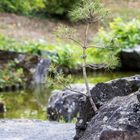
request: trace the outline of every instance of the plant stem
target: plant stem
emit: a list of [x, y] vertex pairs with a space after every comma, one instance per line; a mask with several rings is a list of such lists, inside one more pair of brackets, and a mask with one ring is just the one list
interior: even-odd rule
[[90, 90], [89, 85], [87, 78], [86, 63], [86, 59], [87, 55], [86, 57], [86, 52], [88, 41], [89, 26], [91, 25], [87, 24], [86, 30], [85, 33], [85, 37], [83, 49], [83, 63], [82, 68], [83, 72], [83, 76], [85, 83], [86, 88], [88, 97], [89, 97], [90, 102], [92, 107], [95, 112], [97, 111], [97, 108], [92, 98]]

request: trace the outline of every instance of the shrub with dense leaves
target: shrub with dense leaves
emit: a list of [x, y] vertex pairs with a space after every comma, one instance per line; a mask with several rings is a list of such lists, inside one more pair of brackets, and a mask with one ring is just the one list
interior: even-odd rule
[[112, 47], [120, 49], [125, 48], [131, 48], [135, 46], [136, 45], [140, 44], [140, 21], [135, 19], [132, 20], [128, 22], [129, 21], [124, 21], [120, 18], [118, 18], [113, 21], [113, 22], [110, 23], [110, 27], [108, 31], [106, 31], [102, 28], [100, 29], [98, 34], [96, 38], [96, 41], [98, 46], [107, 47]]
[[4, 86], [17, 84], [21, 83], [23, 84], [26, 80], [24, 73], [22, 68], [16, 68], [16, 63], [11, 61], [6, 65], [5, 64], [5, 68], [4, 69], [0, 69], [0, 88], [3, 88]]
[[45, 0], [46, 10], [47, 13], [53, 15], [67, 16], [68, 13], [75, 5], [81, 1], [82, 0]]
[[22, 14], [29, 14], [31, 13], [40, 11], [40, 8], [41, 10], [44, 6], [43, 0], [0, 0], [0, 11], [3, 12], [19, 13]]
[[[76, 50], [75, 47], [73, 44], [66, 44], [58, 43], [57, 45], [42, 43], [44, 42], [34, 42], [22, 41], [24, 42], [17, 41], [14, 39], [7, 37], [3, 35], [0, 35], [0, 49], [3, 50], [13, 51], [25, 53], [40, 54], [40, 51], [45, 51], [50, 52], [54, 55], [49, 54], [46, 56], [51, 59], [52, 62], [58, 65], [70, 68], [74, 68], [75, 67], [79, 64], [80, 64], [79, 59], [76, 59], [77, 56], [81, 55], [81, 51], [78, 51], [78, 47]], [[78, 52], [74, 54], [74, 51]]]
[[[116, 18], [118, 19], [114, 19], [114, 21], [110, 23], [109, 29], [108, 30], [104, 30], [104, 28], [101, 28], [98, 33], [95, 40], [96, 44], [96, 46], [106, 48], [102, 50], [99, 49], [94, 51], [95, 57], [96, 58], [100, 58], [99, 62], [100, 61], [112, 61], [112, 59], [118, 59], [118, 55], [122, 49], [135, 47], [136, 45], [140, 44], [140, 21], [135, 19], [134, 19], [130, 21], [124, 21], [120, 18]], [[112, 56], [116, 56], [117, 57], [112, 57]], [[116, 62], [118, 63], [117, 60]]]

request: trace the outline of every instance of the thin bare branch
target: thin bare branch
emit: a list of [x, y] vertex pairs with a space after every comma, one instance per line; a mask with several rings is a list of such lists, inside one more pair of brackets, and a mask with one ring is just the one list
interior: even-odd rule
[[71, 40], [81, 47], [83, 47], [83, 46], [80, 41], [77, 40], [73, 38], [69, 38], [67, 39]]
[[98, 17], [100, 18], [96, 18], [93, 20], [89, 22], [91, 23], [95, 23], [102, 20], [102, 17]]
[[107, 68], [107, 65], [103, 64], [87, 64], [89, 65], [85, 65], [88, 67], [95, 70], [99, 69], [103, 69]]
[[92, 48], [105, 49], [112, 50], [114, 48], [108, 47], [104, 47], [91, 45], [86, 48]]
[[105, 47], [102, 47], [91, 45], [87, 47], [90, 48], [94, 48], [105, 49]]
[[82, 92], [75, 90], [69, 85], [69, 88], [68, 86], [64, 86], [65, 88], [66, 89], [76, 93], [82, 94], [87, 97], [87, 95]]

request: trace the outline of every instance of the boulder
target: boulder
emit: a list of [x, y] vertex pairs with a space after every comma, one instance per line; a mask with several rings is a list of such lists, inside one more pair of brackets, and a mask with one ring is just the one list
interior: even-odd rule
[[94, 87], [93, 87], [91, 91], [92, 97], [94, 101], [98, 108], [104, 104], [104, 102], [105, 102], [117, 96], [125, 96], [138, 90], [140, 86], [140, 76], [138, 75], [130, 77], [129, 77], [117, 79], [104, 83], [99, 83]]
[[140, 139], [140, 103], [137, 97], [137, 94], [140, 94], [139, 90], [138, 92], [122, 97], [116, 97], [105, 103], [99, 110], [98, 114], [97, 114], [92, 118], [87, 127], [86, 130], [80, 140], [136, 140]]
[[[48, 115], [49, 120], [56, 120], [58, 121], [63, 118], [63, 119], [67, 121], [71, 121], [75, 116], [76, 118], [79, 111], [79, 100], [80, 98], [85, 96], [84, 94], [86, 90], [84, 84], [73, 84], [70, 89], [64, 89], [63, 91], [57, 90], [53, 91], [52, 96], [50, 97], [47, 109]], [[90, 84], [90, 88], [94, 86]]]
[[131, 70], [129, 69], [136, 70], [140, 70], [140, 45], [138, 46], [137, 46], [133, 48], [128, 49], [124, 49], [122, 50], [120, 55], [122, 67], [127, 70], [127, 69]]
[[[130, 77], [128, 77], [114, 80], [104, 83], [100, 83], [94, 86], [91, 91], [92, 97], [95, 103], [99, 110], [102, 106], [104, 106], [105, 103], [109, 101], [115, 97], [121, 97], [129, 95], [132, 93], [137, 91], [140, 87], [140, 76], [138, 75]], [[88, 124], [91, 120], [96, 114], [93, 110], [89, 101], [88, 97], [82, 97], [82, 99], [80, 99], [81, 103], [80, 104], [80, 108], [78, 120], [76, 124], [76, 129], [77, 133], [76, 134], [75, 139], [79, 139], [84, 133], [86, 129]]]

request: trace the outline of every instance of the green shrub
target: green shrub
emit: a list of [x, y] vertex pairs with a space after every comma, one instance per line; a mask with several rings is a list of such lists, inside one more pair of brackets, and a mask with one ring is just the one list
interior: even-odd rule
[[[26, 53], [39, 54], [41, 50], [42, 51], [47, 51], [51, 52], [57, 55], [47, 55], [47, 57], [51, 59], [53, 63], [54, 63], [61, 66], [70, 68], [74, 68], [80, 63], [78, 58], [77, 60], [76, 57], [80, 55], [80, 51], [79, 53], [78, 49], [75, 49], [75, 46], [67, 44], [58, 43], [57, 45], [43, 43], [37, 42], [19, 42], [13, 39], [7, 37], [3, 35], [0, 35], [0, 50], [4, 50], [20, 52]], [[74, 51], [77, 51], [76, 55], [75, 53], [74, 55]]]
[[3, 88], [4, 86], [17, 84], [19, 83], [23, 83], [27, 80], [25, 80], [25, 76], [22, 68], [15, 68], [16, 64], [14, 62], [10, 61], [5, 67], [4, 69], [0, 69], [0, 88]]
[[[70, 69], [74, 69], [78, 67], [77, 66], [81, 64], [81, 60], [80, 60], [79, 56], [83, 55], [82, 54], [82, 52], [77, 49], [79, 48], [77, 48], [72, 44], [65, 44], [59, 43], [56, 45], [49, 44], [47, 45], [42, 45], [40, 44], [39, 50], [44, 50], [52, 52], [58, 55], [53, 55], [48, 57], [52, 60], [52, 62], [59, 66], [66, 67]], [[77, 59], [78, 57], [79, 59]]]
[[[76, 69], [80, 66], [78, 65], [82, 65], [82, 59], [79, 57], [82, 56], [82, 50], [73, 44], [64, 44], [61, 42], [60, 42], [56, 44], [49, 44], [37, 42], [19, 42], [13, 39], [7, 37], [3, 35], [0, 35], [0, 50], [4, 50], [20, 52], [26, 53], [39, 54], [41, 50], [42, 51], [47, 51], [52, 53], [54, 55], [47, 55], [43, 57], [48, 57], [55, 65], [65, 67], [71, 69]], [[108, 56], [111, 56], [111, 52], [110, 52], [107, 50], [105, 50], [101, 52], [98, 51], [100, 50], [92, 49], [92, 48], [87, 50], [87, 62], [88, 64], [95, 63], [106, 62], [113, 59], [108, 58]]]
[[45, 0], [45, 2], [46, 8], [45, 8], [47, 13], [53, 15], [67, 16], [68, 13], [75, 5], [81, 1], [82, 0]]
[[[110, 64], [110, 61], [113, 62], [112, 58], [113, 59], [119, 59], [119, 54], [122, 49], [135, 47], [136, 45], [140, 44], [140, 21], [135, 19], [128, 22], [129, 21], [124, 21], [120, 18], [115, 18], [113, 22], [111, 22], [108, 30], [104, 30], [103, 28], [100, 29], [95, 39], [96, 46], [106, 48], [102, 50], [98, 49], [95, 49], [94, 51], [95, 53], [94, 57], [98, 60], [96, 61], [104, 62]], [[119, 60], [117, 61], [113, 61], [116, 62], [118, 66], [119, 64]], [[116, 64], [113, 65], [116, 66]], [[116, 57], [113, 57], [114, 56]]]
[[109, 27], [110, 27], [108, 31], [106, 31], [102, 28], [100, 29], [98, 34], [96, 38], [96, 43], [98, 46], [105, 47], [113, 47], [120, 50], [123, 48], [131, 48], [135, 46], [136, 45], [140, 44], [140, 21], [135, 19], [128, 22], [129, 21], [124, 21], [120, 18], [118, 18], [111, 22]]
[[44, 7], [44, 5], [43, 0], [0, 0], [0, 11], [3, 12], [8, 12], [15, 13], [26, 14], [26, 15], [31, 13], [33, 12], [37, 12]]

